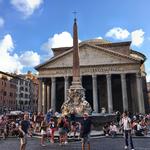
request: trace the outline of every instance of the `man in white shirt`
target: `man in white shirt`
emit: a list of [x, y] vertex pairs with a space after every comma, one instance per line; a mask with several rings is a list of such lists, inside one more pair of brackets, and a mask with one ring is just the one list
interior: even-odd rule
[[134, 149], [132, 138], [131, 132], [132, 128], [131, 127], [131, 120], [128, 116], [128, 113], [126, 112], [123, 113], [122, 124], [124, 132], [125, 142], [125, 149], [128, 149], [128, 144], [129, 146], [128, 141], [128, 136], [130, 140], [130, 142], [131, 150], [135, 150]]

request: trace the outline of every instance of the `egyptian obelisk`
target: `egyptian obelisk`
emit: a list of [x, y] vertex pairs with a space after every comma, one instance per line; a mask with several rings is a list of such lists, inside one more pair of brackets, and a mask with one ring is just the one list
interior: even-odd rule
[[73, 75], [73, 79], [72, 84], [70, 88], [74, 88], [72, 89], [76, 88], [81, 89], [82, 87], [80, 76], [80, 72], [79, 57], [79, 51], [78, 40], [78, 36], [76, 18], [74, 19], [73, 32], [73, 71], [72, 69]]
[[69, 89], [67, 91], [67, 99], [63, 104], [61, 108], [62, 110], [62, 114], [64, 115], [68, 115], [73, 112], [77, 115], [82, 116], [85, 112], [89, 114], [92, 112], [91, 106], [90, 105], [85, 99], [85, 90], [82, 86], [80, 75], [80, 70], [79, 53], [78, 36], [77, 21], [76, 17], [74, 20], [73, 31], [73, 68], [72, 72], [73, 76], [73, 80], [71, 85]]

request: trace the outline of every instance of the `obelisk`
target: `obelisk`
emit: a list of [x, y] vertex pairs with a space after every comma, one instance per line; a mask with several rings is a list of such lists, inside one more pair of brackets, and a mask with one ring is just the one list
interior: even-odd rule
[[80, 76], [80, 72], [79, 53], [78, 38], [78, 31], [77, 27], [76, 18], [74, 19], [73, 32], [73, 71], [72, 69], [73, 75], [73, 79], [72, 84], [70, 88], [74, 89], [75, 88], [81, 89], [82, 87]]
[[67, 99], [63, 104], [61, 108], [62, 112], [62, 115], [68, 115], [72, 113], [74, 113], [79, 116], [82, 116], [85, 112], [89, 114], [92, 112], [91, 106], [90, 105], [85, 99], [85, 89], [82, 87], [80, 75], [80, 70], [79, 53], [78, 39], [78, 35], [77, 22], [75, 17], [74, 21], [73, 30], [73, 68], [72, 72], [73, 76], [73, 80], [71, 85], [69, 89], [67, 91]]

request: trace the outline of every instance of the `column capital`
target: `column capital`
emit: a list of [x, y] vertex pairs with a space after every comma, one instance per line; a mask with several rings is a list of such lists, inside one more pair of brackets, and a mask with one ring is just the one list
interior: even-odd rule
[[137, 78], [141, 78], [141, 73], [138, 72], [137, 74], [136, 72], [136, 76]]
[[111, 78], [111, 74], [106, 74], [107, 79], [108, 78]]
[[125, 79], [126, 78], [126, 74], [124, 73], [122, 73], [120, 74], [122, 79]]
[[65, 81], [67, 81], [69, 78], [69, 76], [64, 76]]
[[95, 79], [97, 78], [97, 75], [96, 74], [92, 74], [92, 78]]
[[54, 82], [56, 82], [56, 77], [51, 77], [51, 81]]

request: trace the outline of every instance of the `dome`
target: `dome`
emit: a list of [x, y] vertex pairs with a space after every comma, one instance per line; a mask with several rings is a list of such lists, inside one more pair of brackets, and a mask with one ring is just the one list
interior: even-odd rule
[[112, 43], [108, 41], [103, 39], [89, 39], [91, 40], [86, 40], [80, 43], [87, 43], [97, 45], [101, 44], [105, 44]]

